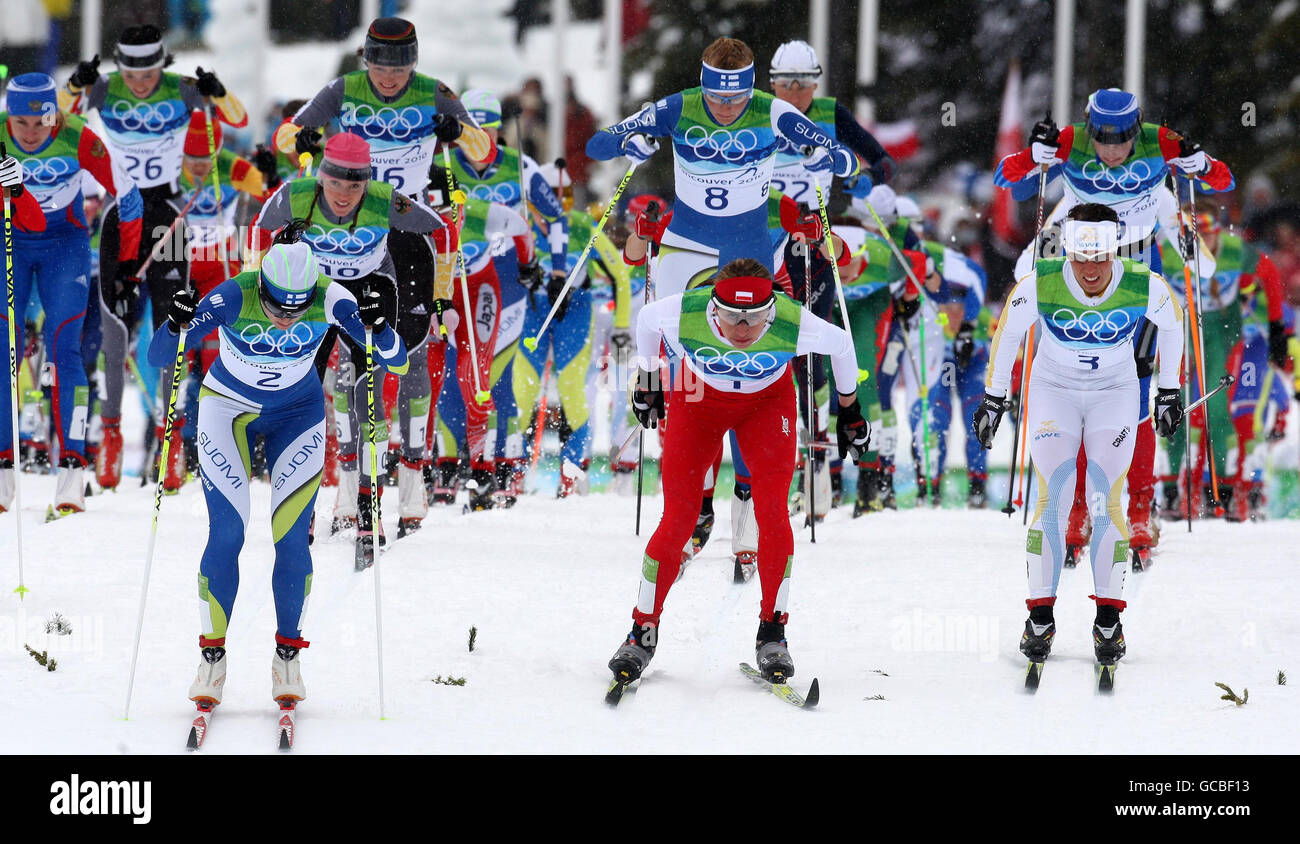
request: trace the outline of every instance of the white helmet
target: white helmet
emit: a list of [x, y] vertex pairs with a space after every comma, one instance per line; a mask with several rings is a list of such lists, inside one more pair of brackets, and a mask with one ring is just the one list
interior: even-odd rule
[[918, 220], [922, 215], [921, 209], [916, 201], [906, 196], [898, 196], [895, 207], [897, 216], [913, 220]]
[[[572, 186], [572, 179], [566, 169], [562, 171], [554, 162], [548, 162], [539, 166], [538, 171], [543, 177], [548, 185], [558, 193], [563, 186]], [[561, 182], [561, 173], [562, 175], [562, 185]]]
[[895, 191], [886, 184], [881, 184], [873, 186], [866, 199], [866, 201], [886, 223], [892, 223], [898, 217], [898, 201]]
[[820, 77], [822, 73], [815, 51], [807, 42], [799, 40], [782, 43], [776, 50], [770, 62], [769, 77], [795, 76], [810, 75]]

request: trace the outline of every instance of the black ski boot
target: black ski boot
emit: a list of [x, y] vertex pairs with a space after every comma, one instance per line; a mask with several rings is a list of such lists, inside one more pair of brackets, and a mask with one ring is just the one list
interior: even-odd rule
[[657, 640], [657, 624], [634, 625], [629, 634], [607, 665], [613, 673], [615, 680], [625, 685], [638, 679], [650, 662], [655, 652]]
[[1030, 611], [1020, 645], [1021, 652], [1032, 662], [1043, 662], [1050, 654], [1055, 632], [1054, 615], [1052, 606], [1035, 606]]
[[495, 477], [492, 469], [479, 468], [472, 471], [471, 482], [474, 488], [469, 490], [469, 506], [471, 511], [480, 511], [490, 509], [494, 506]]
[[843, 497], [843, 481], [841, 471], [832, 467], [831, 474], [832, 504], [832, 508], [838, 507]]
[[940, 507], [942, 503], [942, 478], [937, 477], [930, 480], [930, 501], [931, 507], [936, 508]]
[[880, 511], [882, 507], [880, 499], [881, 481], [881, 471], [877, 468], [870, 468], [860, 467], [857, 482], [857, 493], [854, 504], [853, 517], [856, 518], [865, 513], [876, 512]]
[[703, 499], [700, 513], [697, 518], [697, 523], [692, 533], [691, 542], [694, 554], [698, 554], [708, 542], [715, 522], [715, 515], [713, 509], [713, 496], [707, 496]]
[[985, 478], [972, 475], [969, 476], [968, 499], [967, 503], [969, 509], [985, 509], [987, 505], [986, 482]]
[[384, 482], [386, 486], [396, 487], [398, 484], [398, 470], [401, 460], [401, 452], [400, 448], [390, 448], [384, 455], [385, 478]]
[[1114, 665], [1127, 653], [1118, 608], [1108, 605], [1098, 605], [1093, 628], [1094, 650], [1097, 663], [1104, 666]]
[[1183, 517], [1185, 513], [1181, 501], [1178, 485], [1176, 481], [1165, 481], [1162, 487], [1162, 495], [1161, 516], [1167, 520], [1177, 520]]
[[[362, 571], [374, 564], [376, 548], [374, 539], [375, 531], [370, 495], [367, 490], [358, 494], [357, 511], [357, 531], [354, 564], [356, 572]], [[379, 548], [386, 546], [386, 539], [383, 533], [382, 522], [377, 527]]]
[[795, 674], [794, 667], [785, 636], [785, 625], [778, 621], [760, 621], [756, 641], [756, 655], [757, 669], [769, 683], [784, 683]]
[[434, 485], [430, 497], [430, 501], [436, 504], [451, 505], [455, 503], [459, 470], [458, 460], [452, 459], [440, 459], [436, 462]]

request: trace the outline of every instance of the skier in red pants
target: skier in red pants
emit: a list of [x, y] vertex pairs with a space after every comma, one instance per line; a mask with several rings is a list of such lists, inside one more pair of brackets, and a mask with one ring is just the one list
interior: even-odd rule
[[692, 534], [701, 503], [703, 483], [723, 434], [734, 429], [748, 465], [759, 538], [757, 564], [762, 590], [756, 652], [758, 670], [771, 682], [784, 682], [795, 673], [785, 636], [793, 541], [786, 501], [795, 466], [798, 418], [791, 362], [797, 355], [816, 353], [830, 356], [839, 398], [838, 432], [841, 457], [851, 451], [855, 460], [867, 447], [870, 431], [856, 399], [857, 365], [852, 339], [847, 332], [811, 314], [774, 288], [771, 273], [755, 259], [736, 259], [722, 268], [712, 286], [707, 284], [644, 306], [637, 322], [637, 346], [641, 365], [632, 393], [633, 410], [642, 426], [655, 428], [663, 414], [667, 390], [659, 379], [661, 342], [677, 376], [671, 387], [673, 416], [665, 438], [661, 470], [665, 507], [662, 519], [646, 548], [633, 628], [608, 665], [617, 683], [627, 684], [640, 677], [655, 651], [660, 613], [681, 564], [681, 550]]

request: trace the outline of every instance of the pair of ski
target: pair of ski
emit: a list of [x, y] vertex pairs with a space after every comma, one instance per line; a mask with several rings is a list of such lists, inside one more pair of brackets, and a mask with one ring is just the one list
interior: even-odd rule
[[[1117, 665], [1113, 663], [1109, 664], [1096, 663], [1095, 668], [1097, 679], [1096, 691], [1100, 693], [1108, 694], [1114, 691], [1114, 682]], [[1024, 690], [1031, 694], [1036, 692], [1039, 687], [1044, 667], [1044, 662], [1029, 661], [1024, 683]]]
[[[815, 708], [819, 700], [819, 681], [814, 677], [807, 695], [801, 695], [785, 682], [772, 682], [763, 677], [761, 673], [747, 663], [740, 663], [739, 668], [742, 673], [780, 699], [798, 708], [807, 709]], [[627, 683], [615, 677], [611, 682], [605, 697], [606, 704], [616, 708], [624, 697], [635, 694], [640, 684], [640, 678]]]
[[[291, 698], [283, 698], [276, 701], [278, 705], [277, 716], [276, 743], [279, 750], [284, 751], [292, 750], [296, 731], [296, 700]], [[191, 725], [186, 746], [188, 750], [197, 750], [202, 747], [210, 727], [216, 705], [212, 700], [197, 700], [197, 713]]]

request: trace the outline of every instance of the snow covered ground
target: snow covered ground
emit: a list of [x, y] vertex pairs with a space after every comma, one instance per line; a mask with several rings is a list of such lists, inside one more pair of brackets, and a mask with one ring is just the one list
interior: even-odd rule
[[[351, 543], [324, 539], [314, 547], [316, 573], [304, 634], [313, 644], [303, 655], [309, 698], [300, 706], [298, 753], [900, 753], [1296, 753], [1296, 685], [1276, 685], [1279, 669], [1300, 677], [1300, 619], [1294, 611], [1300, 523], [1288, 519], [1253, 525], [1198, 523], [1191, 537], [1180, 527], [1166, 529], [1154, 569], [1129, 578], [1125, 631], [1129, 646], [1113, 699], [1092, 692], [1090, 572], [1084, 568], [1062, 575], [1056, 649], [1036, 698], [1020, 691], [1023, 666], [1016, 648], [1024, 617], [1023, 526], [994, 512], [906, 511], [852, 519], [845, 509], [833, 511], [812, 545], [798, 532], [789, 632], [800, 689], [819, 676], [823, 702], [811, 713], [790, 708], [741, 677], [735, 664], [752, 659], [759, 586], [732, 586], [726, 507], [712, 541], [670, 595], [657, 654], [640, 692], [615, 712], [604, 707], [605, 663], [628, 628], [642, 547], [661, 505], [648, 500], [642, 538], [633, 537], [633, 501], [610, 494], [560, 502], [543, 495], [528, 496], [513, 510], [461, 515], [459, 509], [434, 511], [422, 532], [394, 544], [382, 559], [386, 721], [379, 720], [373, 573], [353, 573]], [[192, 709], [185, 696], [197, 658], [196, 566], [206, 533], [206, 512], [197, 483], [164, 501], [130, 721], [121, 720], [153, 492], [136, 486], [90, 500], [88, 512], [47, 525], [40, 523], [53, 479], [24, 476], [27, 600], [17, 602], [11, 515], [0, 521], [4, 590], [0, 624], [0, 748], [10, 753], [181, 753]], [[268, 674], [274, 628], [267, 485], [256, 484], [253, 523], [241, 563], [241, 593], [230, 625], [230, 677], [204, 753], [273, 753], [274, 733]], [[57, 611], [73, 624], [72, 637], [46, 637], [43, 623]], [[1216, 680], [1251, 694], [1244, 708], [1220, 700]], [[49, 649], [59, 668], [47, 673], [25, 651]], [[334, 494], [328, 489], [316, 507], [325, 524]], [[434, 684], [434, 676], [465, 678], [464, 687]], [[469, 628], [478, 628], [475, 651], [466, 649]]]

